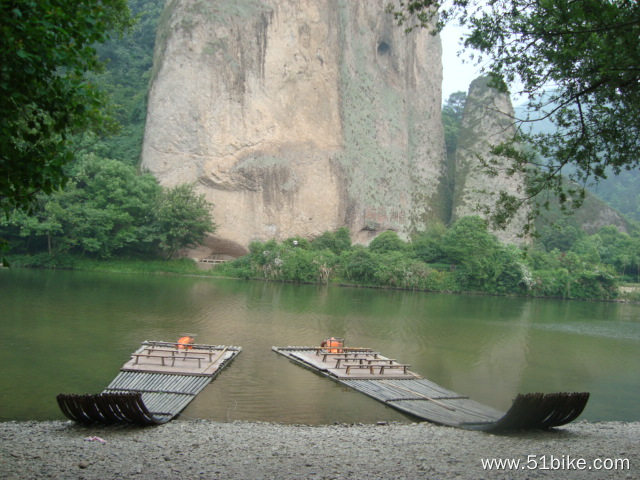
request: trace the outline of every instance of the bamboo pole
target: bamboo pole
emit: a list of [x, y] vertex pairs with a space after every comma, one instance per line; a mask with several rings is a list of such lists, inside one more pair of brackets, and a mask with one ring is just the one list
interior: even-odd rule
[[[415, 391], [408, 388], [402, 387], [396, 384], [389, 384], [394, 388], [402, 390], [415, 395], [424, 399], [430, 401], [451, 411], [456, 411], [455, 408], [448, 405], [433, 398], [420, 393]], [[383, 381], [387, 384], [389, 382]]]

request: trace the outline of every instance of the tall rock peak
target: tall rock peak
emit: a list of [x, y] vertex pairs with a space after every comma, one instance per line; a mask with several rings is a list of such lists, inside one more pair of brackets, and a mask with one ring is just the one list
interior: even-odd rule
[[158, 37], [141, 164], [167, 186], [191, 181], [214, 205], [214, 218], [219, 227], [216, 235], [230, 244], [246, 247], [251, 240], [283, 239], [293, 235], [312, 236], [347, 225], [356, 241], [366, 243], [381, 230], [392, 229], [405, 235], [434, 219], [443, 218], [445, 205], [443, 198], [444, 152], [440, 107], [442, 73], [440, 39], [422, 30], [406, 35], [385, 11], [385, 0], [171, 0], [167, 5]]
[[[508, 174], [507, 160], [491, 153], [493, 147], [514, 138], [516, 132], [514, 113], [509, 94], [491, 87], [491, 77], [483, 76], [474, 80], [470, 86], [464, 110], [455, 157], [455, 180], [452, 216], [454, 220], [469, 215], [485, 216], [479, 209], [479, 205], [491, 207], [495, 204], [501, 191], [521, 198], [525, 179], [520, 173]], [[523, 243], [522, 233], [527, 221], [528, 207], [523, 206], [505, 229], [493, 231], [501, 241], [508, 243]], [[493, 175], [488, 174], [483, 162], [491, 164], [494, 171]]]

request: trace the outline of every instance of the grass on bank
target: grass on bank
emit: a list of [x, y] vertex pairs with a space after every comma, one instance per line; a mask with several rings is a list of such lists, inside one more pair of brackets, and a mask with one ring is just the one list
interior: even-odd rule
[[13, 268], [38, 268], [68, 270], [75, 270], [118, 273], [166, 274], [166, 273], [186, 275], [212, 275], [213, 272], [198, 268], [198, 264], [191, 259], [185, 258], [168, 260], [158, 259], [131, 259], [127, 258], [95, 259], [71, 255], [51, 257], [47, 254], [39, 254], [35, 255], [14, 255], [7, 258], [9, 265]]

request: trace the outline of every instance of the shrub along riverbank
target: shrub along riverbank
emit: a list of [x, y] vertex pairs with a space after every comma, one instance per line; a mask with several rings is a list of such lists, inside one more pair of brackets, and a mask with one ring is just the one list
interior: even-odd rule
[[296, 237], [284, 241], [252, 242], [249, 255], [215, 268], [218, 274], [234, 277], [305, 283], [345, 283], [358, 285], [449, 292], [473, 292], [581, 299], [615, 299], [618, 295], [618, 284], [623, 278], [638, 275], [638, 240], [609, 227], [592, 236], [578, 234], [576, 240], [559, 246], [558, 238], [550, 249], [545, 248], [545, 240], [552, 244], [550, 237], [538, 240], [535, 247], [525, 248], [503, 245], [487, 229], [486, 222], [476, 217], [464, 217], [448, 228], [437, 225], [405, 242], [394, 232], [387, 231], [375, 238], [368, 247], [352, 245], [346, 229], [325, 233], [312, 241]]
[[623, 282], [637, 282], [638, 272], [639, 239], [608, 227], [593, 235], [562, 231], [543, 232], [532, 247], [522, 248], [501, 244], [487, 229], [486, 222], [476, 217], [464, 217], [448, 228], [438, 224], [404, 242], [395, 232], [387, 231], [375, 238], [368, 247], [352, 245], [349, 232], [346, 228], [324, 233], [311, 241], [297, 237], [282, 241], [252, 242], [249, 254], [209, 270], [203, 270], [190, 259], [161, 260], [157, 259], [116, 258], [102, 259], [68, 254], [52, 256], [45, 252], [34, 255], [12, 255], [9, 259], [13, 267], [58, 268], [125, 273], [168, 273], [184, 275], [218, 276], [299, 283], [334, 284], [442, 292], [475, 293], [580, 299], [612, 300], [621, 297], [627, 300], [640, 301], [640, 289], [633, 286], [618, 287]]

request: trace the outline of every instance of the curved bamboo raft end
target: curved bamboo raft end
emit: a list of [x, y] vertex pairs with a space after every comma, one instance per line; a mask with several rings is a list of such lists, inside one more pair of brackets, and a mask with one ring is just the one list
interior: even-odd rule
[[402, 364], [368, 348], [340, 348], [300, 346], [275, 347], [271, 349], [298, 364], [371, 397], [416, 418], [438, 424], [471, 430], [498, 432], [529, 429], [546, 429], [566, 424], [576, 419], [583, 411], [589, 398], [589, 393], [538, 393], [518, 394], [508, 412], [503, 412], [482, 404], [456, 392], [447, 389], [409, 370], [409, 365]]
[[168, 422], [174, 417], [166, 415], [163, 416], [151, 414], [143, 402], [141, 393], [126, 393], [122, 394], [102, 393], [81, 395], [71, 394], [59, 394], [56, 398], [60, 408], [67, 418], [85, 425], [96, 423], [107, 425], [116, 424], [155, 425]]
[[[57, 401], [60, 409], [67, 418], [82, 424], [129, 424], [145, 426], [165, 423], [176, 417], [240, 352], [242, 348], [235, 346], [194, 344], [192, 337], [183, 337], [177, 342], [146, 341], [130, 356], [130, 360], [123, 365], [117, 375], [101, 394], [58, 394]], [[190, 339], [190, 343], [185, 343], [184, 338]]]
[[[488, 431], [501, 431], [531, 429], [547, 429], [567, 424], [576, 419], [583, 411], [588, 401], [590, 393], [586, 392], [577, 392], [573, 393], [559, 392], [557, 393], [540, 393], [518, 394], [509, 410], [498, 420], [492, 423], [484, 425], [479, 425], [477, 429]], [[473, 425], [463, 425], [463, 427], [474, 429]]]

